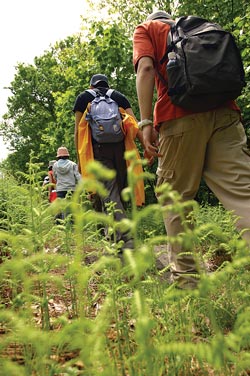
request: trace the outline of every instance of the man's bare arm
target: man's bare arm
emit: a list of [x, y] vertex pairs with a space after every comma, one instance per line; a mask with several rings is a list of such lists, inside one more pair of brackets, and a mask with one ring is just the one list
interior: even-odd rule
[[[152, 118], [153, 96], [154, 92], [155, 80], [155, 71], [153, 59], [149, 57], [142, 57], [138, 63], [137, 70], [136, 83], [137, 93], [140, 111], [141, 120], [151, 120]], [[158, 136], [156, 131], [152, 125], [145, 125], [143, 128], [143, 140], [144, 146], [146, 151], [149, 156], [158, 157], [158, 148], [156, 143]]]

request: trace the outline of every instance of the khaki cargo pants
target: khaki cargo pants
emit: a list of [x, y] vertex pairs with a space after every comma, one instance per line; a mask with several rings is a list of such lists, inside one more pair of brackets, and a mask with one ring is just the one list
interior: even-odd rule
[[[238, 230], [248, 229], [243, 235], [244, 239], [250, 244], [250, 153], [247, 148], [245, 131], [241, 122], [239, 113], [228, 108], [222, 108], [213, 111], [191, 115], [163, 123], [160, 128], [160, 141], [159, 152], [164, 156], [159, 159], [157, 172], [158, 178], [157, 187], [166, 182], [171, 184], [172, 188], [180, 194], [184, 201], [194, 199], [199, 188], [202, 176], [206, 183], [226, 209], [234, 212], [239, 218], [236, 224]], [[175, 280], [179, 281], [180, 285], [190, 283], [190, 288], [195, 282], [191, 275], [197, 271], [195, 260], [191, 255], [178, 255], [186, 251], [193, 251], [183, 249], [176, 241], [168, 245], [170, 260], [173, 267], [173, 276]], [[183, 232], [183, 227], [178, 214], [170, 213], [164, 217], [165, 228], [168, 236], [175, 237], [178, 233]]]

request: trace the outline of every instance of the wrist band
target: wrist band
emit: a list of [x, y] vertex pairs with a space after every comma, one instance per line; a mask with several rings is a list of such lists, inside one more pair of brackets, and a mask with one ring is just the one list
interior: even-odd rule
[[151, 125], [152, 127], [153, 123], [152, 121], [148, 119], [143, 119], [145, 120], [140, 121], [138, 124], [139, 129], [142, 130], [144, 126], [149, 125]]

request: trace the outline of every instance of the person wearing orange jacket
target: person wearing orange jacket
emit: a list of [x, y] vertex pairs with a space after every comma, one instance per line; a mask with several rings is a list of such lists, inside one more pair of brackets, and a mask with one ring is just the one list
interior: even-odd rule
[[[105, 211], [106, 203], [111, 202], [116, 203], [116, 209], [114, 215], [116, 221], [120, 221], [127, 217], [121, 195], [122, 190], [127, 186], [127, 170], [129, 162], [124, 159], [124, 154], [126, 150], [135, 150], [137, 159], [141, 158], [134, 141], [137, 136], [143, 145], [142, 135], [139, 129], [132, 109], [129, 101], [123, 94], [116, 90], [113, 90], [111, 97], [118, 105], [122, 116], [125, 135], [125, 139], [122, 142], [101, 144], [95, 141], [92, 136], [90, 127], [86, 119], [86, 115], [88, 111], [88, 106], [94, 98], [91, 93], [86, 90], [77, 96], [73, 110], [75, 114], [75, 145], [78, 155], [78, 159], [82, 176], [87, 176], [86, 166], [91, 160], [96, 160], [102, 163], [106, 168], [115, 170], [116, 174], [115, 178], [110, 180], [104, 180], [103, 183], [108, 192], [107, 197], [101, 198], [102, 204], [102, 210]], [[91, 78], [90, 85], [90, 89], [98, 89], [103, 95], [107, 92], [109, 88], [108, 78], [102, 74], [96, 74]], [[141, 207], [145, 202], [144, 184], [143, 179], [139, 179], [135, 188], [135, 194], [136, 204]], [[117, 236], [117, 240], [123, 240], [124, 244], [122, 249], [128, 248], [133, 250], [134, 244], [132, 236], [129, 232], [123, 233], [118, 231]], [[134, 169], [134, 173], [138, 175], [143, 172], [142, 167], [139, 163]]]

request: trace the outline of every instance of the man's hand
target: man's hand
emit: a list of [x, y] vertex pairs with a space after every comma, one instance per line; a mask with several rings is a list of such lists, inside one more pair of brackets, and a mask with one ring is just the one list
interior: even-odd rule
[[158, 148], [159, 144], [158, 135], [157, 131], [150, 125], [143, 127], [143, 139], [145, 150], [146, 156], [147, 154], [147, 159], [151, 158], [152, 157], [161, 157], [162, 155], [158, 153]]
[[149, 155], [146, 150], [144, 150], [143, 155], [144, 159], [147, 159], [148, 165], [151, 166], [154, 162], [154, 157]]

